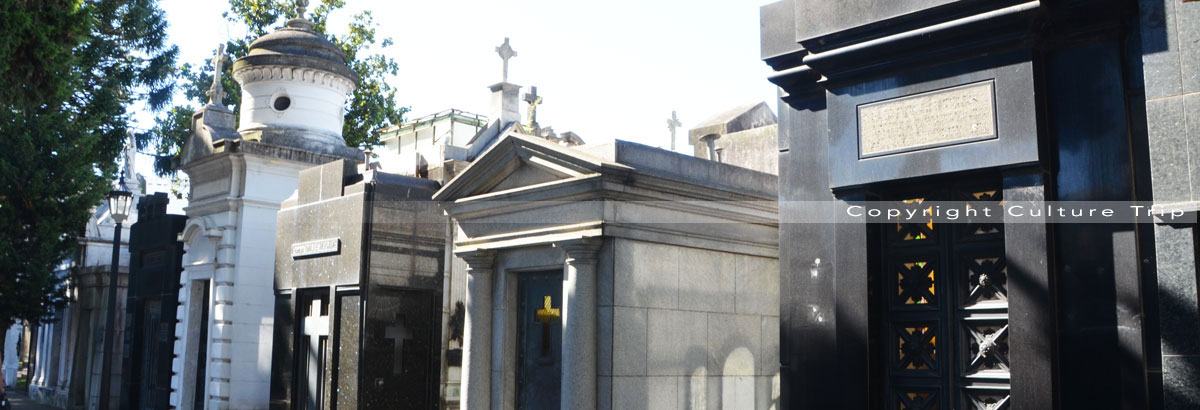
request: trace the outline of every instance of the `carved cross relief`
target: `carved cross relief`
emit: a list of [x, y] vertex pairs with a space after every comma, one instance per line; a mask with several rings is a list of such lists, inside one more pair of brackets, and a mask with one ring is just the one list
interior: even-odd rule
[[403, 369], [403, 349], [405, 341], [411, 341], [413, 334], [406, 325], [406, 321], [403, 315], [397, 315], [399, 316], [396, 324], [389, 326], [385, 328], [385, 339], [393, 342], [394, 351], [393, 362], [393, 374], [401, 374]]

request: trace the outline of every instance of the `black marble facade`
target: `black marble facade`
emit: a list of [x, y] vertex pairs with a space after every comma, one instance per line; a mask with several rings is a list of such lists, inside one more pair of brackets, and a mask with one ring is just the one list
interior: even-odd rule
[[[1174, 0], [1104, 1], [785, 0], [762, 7], [762, 57], [776, 72], [769, 80], [782, 88], [779, 125], [781, 225], [781, 409], [878, 408], [893, 406], [894, 397], [882, 387], [886, 337], [880, 325], [878, 277], [884, 271], [879, 238], [882, 226], [859, 223], [823, 224], [787, 223], [801, 201], [852, 202], [879, 198], [884, 191], [996, 180], [1005, 201], [1143, 201], [1196, 213], [1195, 141], [1200, 129], [1200, 3]], [[1195, 223], [1167, 223], [1162, 218], [1135, 224], [1005, 224], [1003, 241], [1008, 283], [1008, 356], [1012, 366], [1010, 409], [1200, 409], [1200, 317], [1198, 313]], [[997, 138], [987, 141], [921, 149], [870, 159], [858, 157], [859, 123], [854, 110], [864, 104], [981, 81], [994, 81]], [[985, 408], [953, 403], [952, 408]]]
[[439, 408], [443, 281], [448, 220], [430, 199], [440, 185], [432, 181], [371, 171], [359, 172], [351, 161], [337, 161], [301, 172], [297, 196], [284, 202], [278, 217], [275, 273], [276, 307], [272, 370], [271, 409], [426, 409]]
[[171, 368], [173, 356], [180, 277], [182, 270], [183, 244], [178, 238], [186, 225], [186, 215], [167, 214], [168, 196], [164, 192], [141, 197], [137, 204], [138, 220], [130, 229], [129, 249], [130, 261], [130, 273], [126, 307], [124, 346], [120, 409], [150, 409], [169, 408]]

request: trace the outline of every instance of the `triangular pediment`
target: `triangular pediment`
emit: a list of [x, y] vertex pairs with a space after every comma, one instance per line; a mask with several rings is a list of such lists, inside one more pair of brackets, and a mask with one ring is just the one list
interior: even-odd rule
[[622, 169], [627, 167], [606, 161], [571, 148], [565, 147], [534, 137], [511, 133], [500, 139], [460, 174], [448, 183], [433, 197], [437, 201], [452, 201], [462, 198], [509, 190], [600, 173], [604, 169]]

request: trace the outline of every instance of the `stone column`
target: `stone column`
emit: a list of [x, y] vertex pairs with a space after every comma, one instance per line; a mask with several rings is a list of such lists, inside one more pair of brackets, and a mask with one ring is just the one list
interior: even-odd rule
[[592, 410], [596, 408], [596, 382], [597, 378], [596, 363], [596, 276], [597, 254], [602, 242], [594, 237], [579, 240], [557, 243], [566, 253], [566, 267], [564, 277], [562, 307], [562, 363], [561, 408], [573, 410]]
[[492, 346], [492, 276], [494, 251], [473, 251], [459, 254], [468, 265], [467, 292], [465, 304], [466, 312], [464, 331], [462, 390], [462, 408], [468, 410], [485, 410], [490, 409]]

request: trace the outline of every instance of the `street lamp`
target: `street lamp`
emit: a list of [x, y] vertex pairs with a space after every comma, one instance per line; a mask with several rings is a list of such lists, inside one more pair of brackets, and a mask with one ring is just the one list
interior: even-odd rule
[[108, 295], [106, 321], [103, 345], [102, 368], [100, 386], [98, 410], [109, 410], [110, 399], [113, 341], [115, 330], [116, 306], [120, 244], [122, 232], [122, 224], [130, 214], [133, 196], [124, 183], [124, 172], [121, 173], [119, 189], [111, 191], [107, 197], [110, 216], [115, 223], [112, 250], [112, 261], [108, 287]]

